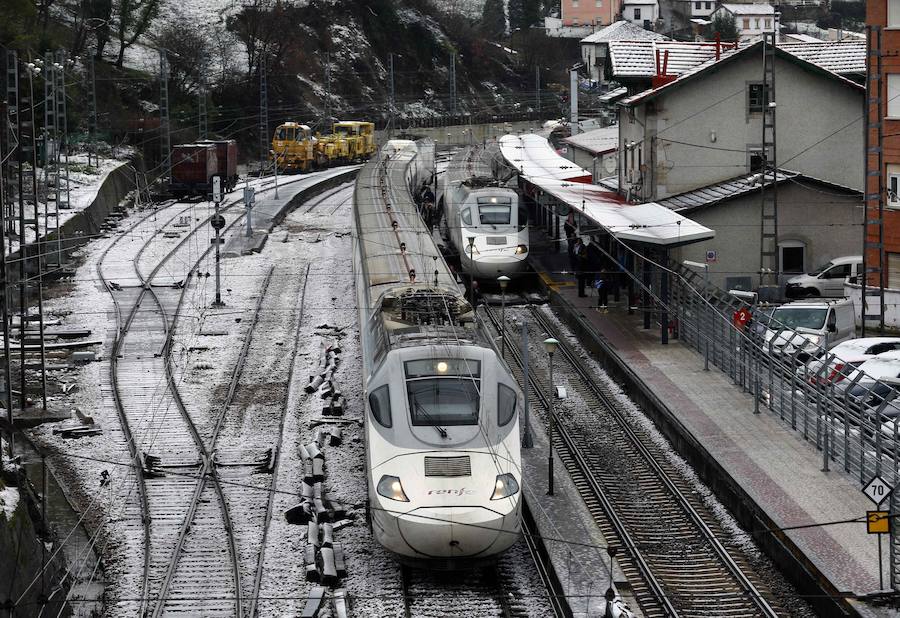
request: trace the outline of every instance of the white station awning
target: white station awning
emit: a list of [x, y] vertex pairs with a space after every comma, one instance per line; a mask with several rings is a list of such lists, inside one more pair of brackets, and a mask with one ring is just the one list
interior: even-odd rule
[[540, 192], [548, 194], [590, 220], [600, 228], [619, 239], [661, 246], [677, 246], [715, 237], [714, 231], [655, 202], [628, 204], [619, 194], [601, 186], [590, 183], [590, 173], [557, 154], [546, 138], [530, 134], [521, 136], [507, 135], [500, 139], [500, 150], [508, 164], [520, 170], [520, 177], [532, 185], [533, 196], [540, 198]]

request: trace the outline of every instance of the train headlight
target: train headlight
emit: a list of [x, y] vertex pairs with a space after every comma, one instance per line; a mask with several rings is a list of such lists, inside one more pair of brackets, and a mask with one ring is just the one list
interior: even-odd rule
[[528, 246], [523, 244], [519, 244], [516, 248], [515, 250], [515, 254], [520, 255], [520, 254], [524, 254], [528, 252]]
[[512, 474], [507, 473], [496, 476], [495, 488], [490, 500], [496, 500], [513, 496], [519, 491], [519, 485], [518, 483]]
[[377, 485], [376, 490], [378, 494], [392, 500], [404, 502], [409, 502], [408, 498], [403, 490], [401, 482], [398, 477], [387, 475], [383, 475]]

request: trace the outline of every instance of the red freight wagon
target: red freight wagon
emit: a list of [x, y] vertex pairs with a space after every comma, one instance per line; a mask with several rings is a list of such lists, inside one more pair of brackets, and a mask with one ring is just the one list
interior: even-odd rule
[[170, 186], [172, 193], [178, 196], [196, 195], [205, 196], [212, 193], [212, 179], [218, 172], [218, 162], [216, 150], [216, 146], [212, 144], [185, 144], [173, 147], [171, 160], [172, 164], [172, 178]]
[[238, 178], [236, 169], [237, 165], [237, 145], [235, 140], [204, 140], [197, 143], [204, 144], [212, 144], [216, 146], [217, 162], [218, 165], [217, 174], [223, 178], [223, 184], [224, 190], [231, 191], [237, 184]]

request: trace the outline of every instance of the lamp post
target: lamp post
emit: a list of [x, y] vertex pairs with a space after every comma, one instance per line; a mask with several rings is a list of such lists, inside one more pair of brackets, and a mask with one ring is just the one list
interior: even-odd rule
[[470, 261], [469, 268], [470, 268], [469, 279], [469, 298], [474, 307], [475, 302], [473, 281], [474, 283], [474, 275], [470, 273], [474, 272], [474, 244], [476, 237], [472, 236], [467, 237]]
[[548, 495], [554, 495], [553, 484], [553, 451], [552, 446], [554, 423], [554, 412], [553, 399], [554, 395], [553, 370], [552, 360], [559, 343], [555, 338], [549, 338], [544, 341], [544, 345], [549, 357], [550, 393], [549, 397], [548, 420]]
[[[703, 312], [704, 318], [708, 318], [708, 308], [706, 304], [706, 298], [709, 288], [709, 264], [705, 262], [703, 263], [696, 262], [689, 260], [684, 260], [683, 264], [690, 267], [701, 268], [704, 270], [704, 282], [703, 305]], [[709, 338], [707, 337], [705, 341], [704, 352], [704, 371], [709, 371]], [[711, 324], [709, 319], [704, 319], [704, 321], [707, 325]]]
[[502, 275], [497, 278], [501, 291], [501, 358], [505, 357], [505, 330], [506, 326], [505, 321], [505, 295], [508, 284], [510, 280], [509, 276]]

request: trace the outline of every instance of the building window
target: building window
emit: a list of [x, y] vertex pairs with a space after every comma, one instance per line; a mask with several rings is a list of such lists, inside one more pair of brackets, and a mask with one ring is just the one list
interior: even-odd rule
[[579, 6], [579, 0], [572, 0], [572, 7], [574, 8], [578, 8]]
[[893, 118], [900, 118], [900, 74], [887, 74], [887, 93], [888, 97], [887, 106], [887, 116]]
[[639, 8], [634, 8], [633, 11], [634, 14], [633, 17], [636, 21], [641, 19], [641, 9]]
[[887, 200], [885, 205], [889, 208], [900, 209], [900, 165], [889, 165], [887, 167], [887, 177], [888, 181], [887, 186]]
[[712, 8], [712, 2], [707, 1], [706, 3], [705, 1], [705, 9], [707, 10], [711, 10]]
[[699, 1], [695, 2], [695, 8], [696, 10], [700, 10], [702, 5], [703, 4]]
[[771, 29], [771, 20], [770, 18], [766, 18], [765, 21], [765, 28], [768, 29], [766, 30]]
[[[748, 171], [753, 173], [762, 171], [766, 161], [761, 147], [757, 145], [748, 147], [747, 153]], [[770, 146], [769, 155], [771, 156], [772, 152]]]
[[887, 27], [900, 27], [900, 0], [887, 0]]
[[764, 111], [764, 109], [768, 102], [768, 94], [765, 90], [763, 84], [759, 83], [748, 84], [748, 113], [760, 113]]
[[602, 0], [596, 0], [595, 3], [595, 7], [598, 8], [602, 8]]
[[781, 271], [785, 273], [801, 273], [805, 272], [805, 245], [799, 241], [786, 241], [781, 244], [780, 249], [781, 254], [780, 257]]
[[749, 30], [750, 28], [750, 18], [744, 17], [742, 20], [742, 29], [745, 30]]

